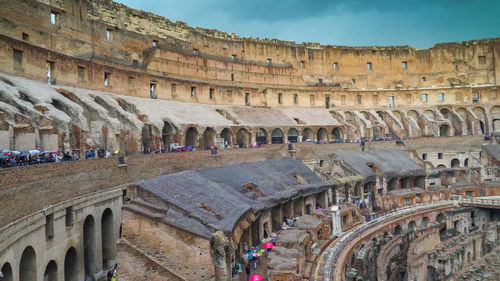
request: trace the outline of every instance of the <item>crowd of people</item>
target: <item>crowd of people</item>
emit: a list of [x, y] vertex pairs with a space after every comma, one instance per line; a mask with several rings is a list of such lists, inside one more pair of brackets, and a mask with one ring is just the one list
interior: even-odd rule
[[[8, 168], [40, 164], [45, 163], [80, 160], [81, 158], [79, 149], [72, 152], [74, 153], [59, 151], [51, 151], [27, 150], [15, 151], [4, 149], [0, 149], [0, 168]], [[107, 150], [100, 149], [96, 152], [95, 150], [89, 150], [85, 152], [84, 159], [107, 158], [114, 156], [118, 156], [121, 154], [118, 150], [112, 153]]]

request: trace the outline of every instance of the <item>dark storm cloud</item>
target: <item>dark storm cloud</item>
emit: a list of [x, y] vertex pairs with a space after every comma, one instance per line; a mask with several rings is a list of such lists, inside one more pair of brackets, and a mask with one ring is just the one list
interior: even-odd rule
[[179, 20], [186, 22], [190, 25], [216, 29], [228, 32], [233, 32], [239, 35], [266, 38], [275, 38], [300, 42], [306, 41], [340, 45], [410, 45], [416, 47], [428, 47], [437, 42], [458, 41], [500, 36], [500, 0], [335, 0], [331, 1], [325, 0], [181, 0], [118, 0], [126, 5], [164, 16], [174, 21]]

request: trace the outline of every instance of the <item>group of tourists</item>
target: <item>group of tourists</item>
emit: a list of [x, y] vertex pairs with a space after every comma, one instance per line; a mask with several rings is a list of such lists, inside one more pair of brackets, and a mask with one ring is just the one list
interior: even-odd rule
[[[6, 149], [0, 149], [0, 168], [8, 168], [40, 164], [45, 163], [80, 160], [81, 158], [78, 150], [74, 151], [73, 153], [60, 151], [52, 151], [26, 150], [14, 151]], [[119, 150], [112, 153], [108, 150], [101, 149], [99, 150], [90, 150], [86, 151], [84, 157], [86, 160], [100, 158], [109, 158], [113, 156], [118, 156], [121, 154]]]

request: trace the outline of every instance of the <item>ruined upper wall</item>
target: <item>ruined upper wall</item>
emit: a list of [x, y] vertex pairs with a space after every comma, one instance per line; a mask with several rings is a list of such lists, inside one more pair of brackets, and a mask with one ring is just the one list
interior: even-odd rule
[[[111, 1], [85, 0], [22, 0], [16, 1], [0, 0], [0, 34], [5, 48], [0, 50], [0, 66], [3, 72], [43, 80], [46, 76], [46, 61], [55, 62], [57, 83], [129, 95], [148, 97], [150, 83], [156, 83], [160, 98], [206, 103], [246, 105], [244, 97], [247, 93], [252, 97], [251, 104], [265, 106], [287, 106], [294, 105], [312, 107], [325, 105], [328, 95], [332, 96], [339, 92], [395, 90], [421, 90], [427, 93], [429, 89], [471, 87], [495, 87], [500, 78], [500, 38], [462, 42], [438, 44], [430, 49], [417, 49], [406, 46], [370, 47], [325, 46], [315, 43], [298, 43], [286, 41], [250, 38], [244, 38], [218, 31], [191, 27], [181, 22], [172, 22], [162, 17], [146, 12], [135, 10]], [[24, 66], [21, 72], [13, 69], [13, 48], [24, 52]], [[89, 79], [79, 79], [77, 67], [84, 67]], [[203, 88], [204, 95], [191, 95], [191, 87]], [[105, 73], [111, 73], [111, 85], [103, 85]], [[51, 12], [57, 15], [56, 24], [50, 22]], [[209, 98], [208, 93], [213, 90], [214, 98]], [[335, 105], [347, 105], [350, 103], [336, 102]], [[279, 102], [279, 95], [283, 94], [283, 101]], [[157, 41], [157, 47], [153, 48], [153, 41]], [[181, 83], [183, 88], [174, 91]]]

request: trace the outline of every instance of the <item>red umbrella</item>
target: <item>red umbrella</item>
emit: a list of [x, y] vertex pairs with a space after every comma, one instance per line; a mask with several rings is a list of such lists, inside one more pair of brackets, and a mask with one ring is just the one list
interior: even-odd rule
[[263, 244], [263, 248], [270, 249], [274, 247], [274, 244], [272, 242], [268, 242]]
[[263, 276], [258, 274], [253, 274], [255, 275], [251, 275], [249, 278], [249, 281], [256, 281], [263, 280], [264, 278]]

